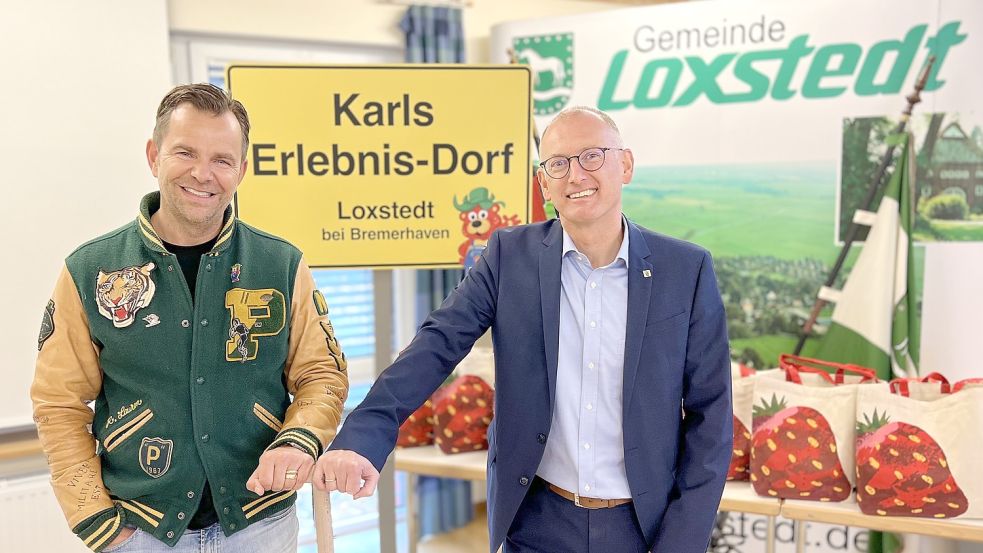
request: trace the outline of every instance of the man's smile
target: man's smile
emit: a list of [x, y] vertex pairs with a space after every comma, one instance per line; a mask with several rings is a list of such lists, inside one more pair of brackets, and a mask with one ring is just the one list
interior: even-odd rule
[[576, 193], [568, 194], [566, 198], [573, 199], [577, 199], [592, 196], [597, 190], [597, 188], [590, 188]]
[[210, 198], [216, 194], [210, 192], [202, 191], [189, 187], [181, 186], [182, 189], [190, 194], [200, 198]]

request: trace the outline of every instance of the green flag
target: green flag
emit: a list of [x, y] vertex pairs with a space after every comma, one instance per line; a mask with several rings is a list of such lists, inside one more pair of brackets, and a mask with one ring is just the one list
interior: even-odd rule
[[914, 294], [914, 265], [911, 232], [914, 220], [910, 181], [913, 174], [914, 156], [910, 154], [911, 142], [910, 135], [899, 136], [902, 152], [872, 223], [869, 234], [842, 290], [836, 295], [832, 321], [821, 341], [816, 356], [825, 360], [853, 363], [877, 369], [879, 379], [887, 379], [917, 375], [917, 337], [913, 332], [918, 328]]
[[[842, 290], [837, 294], [826, 294], [836, 298], [830, 327], [820, 342], [816, 357], [826, 360], [851, 363], [874, 368], [881, 380], [917, 375], [918, 344], [918, 325], [915, 301], [914, 263], [911, 233], [914, 221], [911, 181], [914, 173], [911, 137], [907, 134], [895, 138], [903, 150], [871, 224], [869, 234]], [[869, 553], [897, 553], [903, 545], [900, 536], [888, 533], [870, 532]]]

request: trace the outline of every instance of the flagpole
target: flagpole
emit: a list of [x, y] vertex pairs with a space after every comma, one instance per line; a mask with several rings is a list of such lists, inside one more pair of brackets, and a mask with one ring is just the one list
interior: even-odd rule
[[[809, 337], [821, 311], [828, 302], [821, 297], [822, 290], [832, 287], [849, 253], [851, 247], [861, 226], [855, 220], [851, 220], [844, 242], [837, 259], [828, 277], [816, 298], [811, 310], [809, 317], [803, 325], [794, 352], [795, 356], [800, 354], [806, 341]], [[935, 56], [929, 56], [916, 83], [914, 92], [906, 97], [907, 104], [898, 123], [889, 136], [899, 135], [904, 132], [912, 114], [915, 105], [921, 102], [921, 93], [925, 87], [932, 67], [935, 61]], [[888, 168], [892, 164], [896, 143], [889, 143], [888, 148], [883, 157], [873, 180], [858, 210], [869, 211], [874, 199], [881, 188]]]

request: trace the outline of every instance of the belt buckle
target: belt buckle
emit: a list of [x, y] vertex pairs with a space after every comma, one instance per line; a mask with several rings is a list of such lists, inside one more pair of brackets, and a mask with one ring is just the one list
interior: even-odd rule
[[580, 498], [579, 493], [575, 492], [574, 493], [574, 500], [575, 506], [582, 508], [586, 508], [580, 502]]

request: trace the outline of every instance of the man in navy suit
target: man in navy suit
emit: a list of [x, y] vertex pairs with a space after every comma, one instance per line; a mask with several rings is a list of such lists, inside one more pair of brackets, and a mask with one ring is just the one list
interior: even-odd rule
[[486, 329], [491, 326], [495, 353], [495, 417], [488, 433], [488, 520], [492, 553], [504, 543], [506, 552], [611, 552], [705, 553], [733, 449], [729, 353], [723, 307], [709, 254], [697, 246], [648, 231], [628, 221], [622, 214], [622, 189], [633, 177], [634, 159], [611, 118], [594, 108], [578, 107], [560, 112], [543, 134], [540, 176], [546, 198], [556, 206], [560, 220], [503, 229], [494, 235], [477, 264], [443, 304], [429, 316], [410, 345], [379, 378], [364, 401], [350, 415], [328, 451], [316, 464], [315, 485], [361, 497], [373, 494], [380, 471], [395, 444], [399, 426], [440, 385]]

